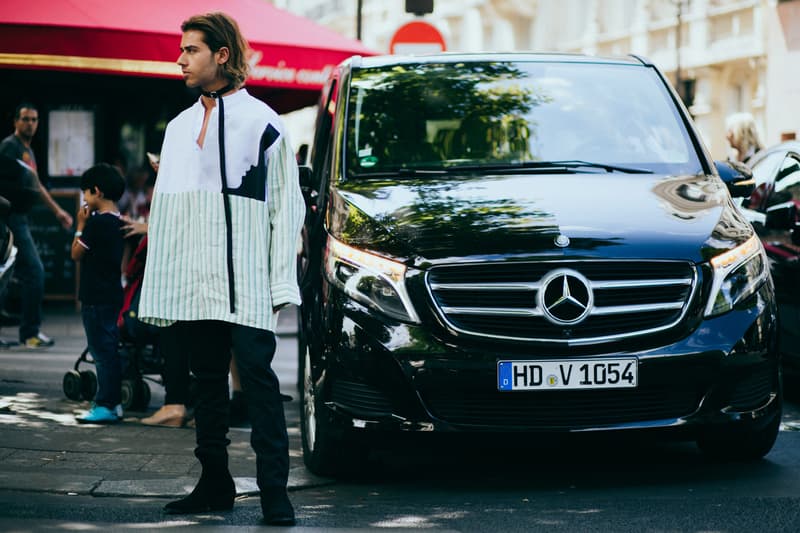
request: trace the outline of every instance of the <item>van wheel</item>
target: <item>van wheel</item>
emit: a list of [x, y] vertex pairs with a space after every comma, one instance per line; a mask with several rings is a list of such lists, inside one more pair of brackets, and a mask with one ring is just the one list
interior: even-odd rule
[[303, 394], [304, 381], [303, 368], [303, 360], [306, 349], [305, 335], [304, 335], [302, 314], [303, 310], [302, 303], [297, 309], [297, 344], [298, 354], [296, 382], [296, 388], [298, 393], [302, 396]]
[[310, 358], [310, 352], [307, 346], [302, 361], [301, 434], [304, 463], [311, 472], [324, 476], [345, 476], [357, 473], [364, 458], [365, 446], [355, 441], [345, 428], [337, 427], [318, 395]]
[[780, 427], [781, 415], [779, 411], [767, 425], [757, 430], [744, 431], [740, 429], [710, 430], [700, 436], [697, 440], [697, 444], [702, 453], [711, 460], [724, 461], [741, 461], [745, 462], [758, 460], [764, 457], [772, 448], [776, 440]]

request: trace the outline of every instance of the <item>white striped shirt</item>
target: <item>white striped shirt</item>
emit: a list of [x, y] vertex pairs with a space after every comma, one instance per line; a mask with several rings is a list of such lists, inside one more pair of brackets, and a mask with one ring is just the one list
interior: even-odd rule
[[226, 225], [219, 163], [218, 106], [213, 108], [202, 148], [196, 142], [202, 126], [204, 109], [200, 101], [173, 119], [167, 127], [149, 221], [148, 249], [138, 317], [148, 323], [165, 326], [177, 321], [218, 320], [274, 331], [276, 318], [272, 308], [289, 303], [300, 304], [296, 273], [296, 252], [306, 207], [299, 186], [296, 161], [278, 115], [264, 103], [240, 90], [224, 99], [226, 167], [231, 209], [235, 303], [235, 313], [229, 307]]

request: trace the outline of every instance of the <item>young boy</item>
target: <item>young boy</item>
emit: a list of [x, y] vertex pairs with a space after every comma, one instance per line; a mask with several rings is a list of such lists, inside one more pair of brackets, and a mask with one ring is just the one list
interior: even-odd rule
[[72, 259], [81, 263], [79, 296], [82, 306], [81, 313], [88, 346], [94, 360], [98, 379], [98, 389], [92, 408], [82, 417], [77, 419], [79, 423], [115, 423], [122, 417], [121, 393], [122, 365], [118, 350], [118, 332], [116, 324], [122, 301], [121, 264], [123, 249], [120, 215], [116, 203], [124, 192], [124, 179], [115, 167], [102, 163], [92, 167], [81, 176], [80, 186], [83, 192], [84, 204], [77, 214], [77, 228], [71, 250]]

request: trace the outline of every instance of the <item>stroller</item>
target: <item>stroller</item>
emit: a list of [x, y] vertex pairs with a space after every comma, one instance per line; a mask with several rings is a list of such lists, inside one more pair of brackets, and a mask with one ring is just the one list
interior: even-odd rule
[[[141, 411], [148, 407], [151, 396], [151, 391], [147, 381], [162, 384], [163, 359], [158, 348], [158, 328], [139, 321], [137, 316], [140, 292], [144, 271], [147, 247], [146, 234], [140, 241], [126, 267], [125, 276], [127, 283], [123, 293], [123, 303], [117, 322], [120, 335], [119, 352], [123, 362], [123, 376], [121, 388], [121, 402], [123, 409]], [[77, 401], [94, 399], [97, 391], [97, 378], [94, 371], [78, 369], [82, 363], [95, 364], [87, 346], [76, 361], [73, 369], [64, 374], [62, 385], [66, 398]]]

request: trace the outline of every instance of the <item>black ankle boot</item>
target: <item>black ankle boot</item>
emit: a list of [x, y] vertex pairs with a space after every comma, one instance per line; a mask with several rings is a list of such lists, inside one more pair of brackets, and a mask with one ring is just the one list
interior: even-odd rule
[[296, 522], [293, 508], [288, 496], [286, 489], [282, 487], [261, 490], [260, 496], [263, 515], [262, 523], [266, 525], [281, 526], [294, 526]]
[[189, 495], [181, 499], [168, 503], [163, 510], [168, 514], [193, 514], [212, 511], [228, 511], [232, 509], [236, 493], [234, 481], [226, 468], [214, 474], [209, 474], [204, 470], [197, 485]]

